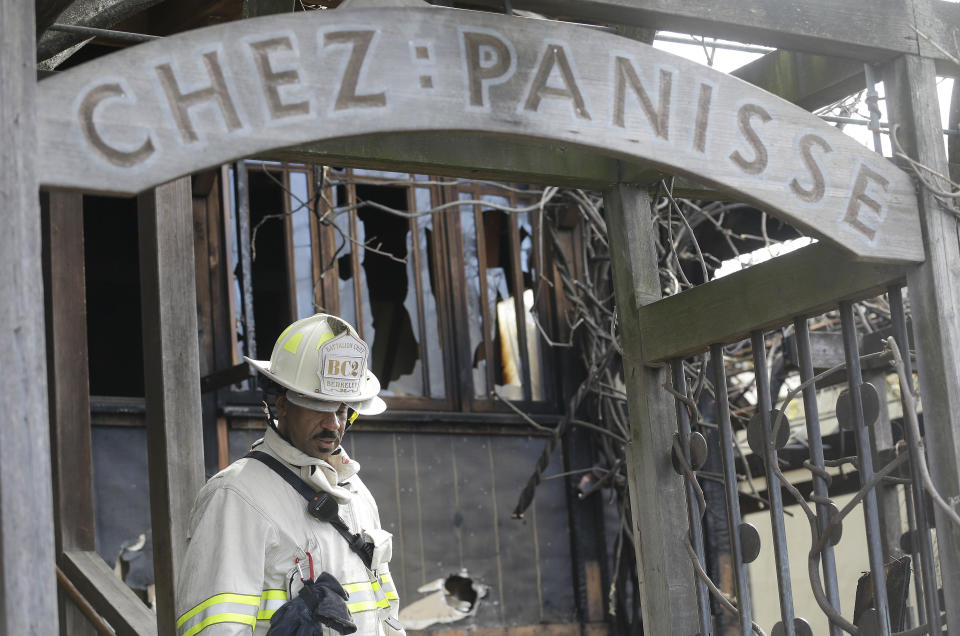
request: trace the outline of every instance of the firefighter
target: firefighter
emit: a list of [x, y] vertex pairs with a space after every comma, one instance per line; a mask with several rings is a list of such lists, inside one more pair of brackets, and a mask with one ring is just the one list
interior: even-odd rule
[[254, 443], [250, 453], [211, 478], [199, 493], [189, 524], [187, 550], [177, 582], [177, 636], [261, 635], [357, 633], [363, 636], [405, 634], [397, 618], [399, 602], [388, 567], [392, 553], [391, 534], [382, 529], [375, 500], [358, 475], [360, 467], [341, 447], [342, 435], [358, 415], [383, 413], [387, 405], [378, 397], [379, 381], [367, 368], [368, 348], [352, 326], [334, 315], [318, 314], [293, 323], [278, 337], [269, 362], [245, 359], [266, 383], [279, 392], [275, 399], [275, 421], [268, 412], [268, 427], [263, 438]]

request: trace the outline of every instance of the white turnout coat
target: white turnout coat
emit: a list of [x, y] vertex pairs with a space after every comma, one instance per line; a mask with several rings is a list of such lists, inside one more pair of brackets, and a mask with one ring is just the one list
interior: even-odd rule
[[[343, 452], [330, 457], [330, 463], [303, 454], [270, 428], [254, 448], [278, 458], [312, 487], [330, 493], [340, 504], [340, 516], [351, 529], [376, 545], [372, 566], [369, 570], [332, 525], [309, 516], [304, 498], [269, 467], [253, 458], [240, 459], [210, 479], [199, 494], [191, 516], [187, 550], [179, 576], [176, 596], [178, 636], [263, 635], [269, 628], [271, 614], [289, 599], [295, 598], [312, 567], [314, 579], [325, 571], [333, 575], [350, 595], [347, 605], [358, 628], [356, 636], [392, 636], [405, 633], [397, 620], [399, 601], [387, 566], [392, 554], [391, 535], [382, 529], [375, 501], [357, 474], [360, 466]], [[336, 634], [325, 627], [324, 634]]]

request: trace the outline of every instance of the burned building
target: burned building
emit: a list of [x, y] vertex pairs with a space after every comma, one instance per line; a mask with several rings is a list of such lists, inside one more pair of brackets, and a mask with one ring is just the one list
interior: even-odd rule
[[[109, 12], [76, 5], [53, 27], [64, 2], [0, 3], [0, 129], [10, 151], [4, 154], [0, 200], [11, 222], [3, 244], [7, 419], [0, 445], [3, 632], [174, 633], [173, 591], [190, 505], [204, 478], [243, 452], [265, 427], [260, 398], [240, 356], [266, 357], [284, 324], [322, 309], [346, 316], [372, 345], [371, 366], [382, 380], [389, 414], [362, 420], [351, 438], [398, 543], [398, 589], [412, 609], [411, 628], [503, 633], [813, 633], [812, 609], [831, 633], [933, 633], [960, 625], [960, 520], [957, 516], [960, 394], [956, 216], [935, 91], [936, 73], [956, 74], [953, 3], [803, 3], [776, 9], [759, 0], [732, 7], [675, 2], [364, 3], [159, 3], [147, 10], [121, 1]], [[732, 76], [646, 45], [663, 28], [780, 47]], [[861, 145], [810, 112], [865, 88], [874, 131], [880, 135], [879, 73], [895, 162]], [[722, 279], [711, 279], [718, 262], [751, 242], [765, 245], [801, 233], [820, 242]], [[851, 387], [837, 410], [842, 433], [822, 429], [816, 396], [839, 378]], [[52, 71], [35, 77], [36, 32], [71, 33], [97, 38], [70, 58], [62, 35], [40, 37], [41, 56]], [[865, 558], [868, 577], [836, 569], [840, 529]], [[834, 336], [833, 364], [818, 377], [810, 340], [821, 332]], [[790, 555], [804, 557], [813, 604], [802, 606]], [[769, 538], [747, 520], [753, 505], [769, 517]], [[888, 427], [880, 406], [900, 401], [898, 428]], [[858, 580], [856, 599], [842, 598], [838, 578]], [[801, 419], [784, 421], [792, 397], [804, 401]], [[807, 522], [808, 537], [787, 530], [790, 514]], [[152, 585], [156, 614], [133, 591]], [[767, 579], [746, 570], [763, 553]], [[871, 372], [882, 390], [875, 399], [863, 378]]]

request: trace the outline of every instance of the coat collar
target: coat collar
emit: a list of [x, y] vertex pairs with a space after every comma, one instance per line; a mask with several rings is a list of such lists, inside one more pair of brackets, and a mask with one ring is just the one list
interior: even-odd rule
[[287, 441], [272, 426], [267, 428], [262, 443], [270, 453], [291, 466], [301, 479], [331, 494], [341, 503], [345, 503], [351, 496], [350, 490], [339, 485], [356, 475], [360, 468], [360, 464], [351, 459], [341, 445], [339, 454], [330, 456], [329, 461], [313, 457], [302, 452]]

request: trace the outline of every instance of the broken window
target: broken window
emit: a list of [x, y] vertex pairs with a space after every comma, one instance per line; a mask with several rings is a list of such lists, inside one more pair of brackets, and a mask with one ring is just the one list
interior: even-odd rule
[[257, 358], [264, 359], [269, 357], [274, 343], [287, 325], [295, 319], [295, 295], [293, 289], [296, 276], [291, 267], [292, 237], [289, 231], [290, 217], [284, 216], [286, 208], [286, 195], [282, 173], [271, 170], [266, 167], [248, 167], [250, 246], [251, 244], [252, 298], [254, 324], [257, 337], [251, 348]]
[[262, 359], [269, 357], [275, 340], [292, 320], [315, 314], [314, 281], [316, 267], [314, 261], [314, 224], [311, 218], [312, 173], [306, 166], [288, 166], [276, 163], [247, 161], [234, 165], [229, 174], [232, 192], [230, 211], [230, 237], [226, 240], [231, 247], [234, 301], [236, 315], [238, 359], [241, 354]]
[[533, 199], [518, 189], [478, 184], [459, 190], [459, 200], [473, 202], [460, 206], [466, 311], [468, 318], [474, 398], [480, 399], [498, 396], [509, 400], [538, 401], [549, 399], [548, 386], [542, 375], [543, 351], [536, 321], [535, 294], [536, 278], [539, 267], [534, 248], [534, 211], [527, 210]]
[[371, 346], [371, 368], [379, 379], [385, 396], [419, 398], [445, 398], [447, 394], [444, 378], [443, 340], [437, 303], [436, 247], [433, 215], [417, 216], [414, 212], [432, 208], [430, 188], [410, 188], [410, 175], [356, 170], [331, 171], [334, 219], [331, 230], [335, 233], [335, 264], [339, 294], [336, 304], [345, 319], [352, 320], [363, 338]]
[[[458, 183], [403, 173], [247, 161], [236, 189], [241, 205], [232, 205], [236, 235], [234, 254], [238, 354], [251, 350], [263, 360], [286, 323], [321, 310], [337, 314], [355, 326], [370, 348], [370, 365], [393, 408], [416, 410], [506, 409], [495, 397], [546, 405], [554, 395], [543, 375], [545, 349], [536, 322], [536, 285], [541, 266], [536, 248], [538, 209], [519, 211], [536, 200], [528, 190], [487, 183]], [[471, 201], [455, 209], [433, 211], [451, 198]]]
[[310, 198], [307, 173], [303, 171], [288, 171], [287, 176], [289, 187], [286, 204], [286, 211], [290, 214], [289, 221], [291, 238], [293, 246], [293, 276], [296, 298], [296, 318], [302, 318], [315, 314], [313, 281], [314, 275], [313, 250], [313, 240], [310, 213]]

